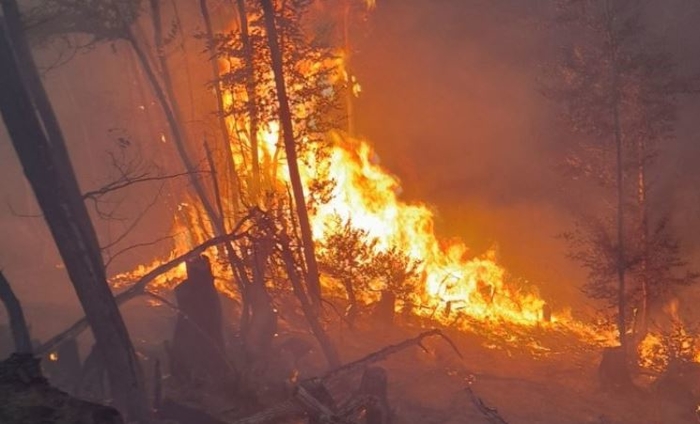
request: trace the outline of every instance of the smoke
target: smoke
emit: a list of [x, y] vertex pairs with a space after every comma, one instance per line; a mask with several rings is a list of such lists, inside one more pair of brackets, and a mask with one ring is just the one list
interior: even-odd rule
[[[564, 244], [555, 236], [571, 227], [569, 199], [576, 196], [558, 169], [567, 140], [556, 121], [556, 108], [538, 93], [538, 80], [551, 48], [551, 0], [380, 0], [365, 24], [352, 31], [354, 51], [351, 65], [364, 90], [355, 105], [357, 133], [373, 143], [384, 166], [403, 180], [403, 194], [408, 200], [425, 202], [437, 209], [437, 227], [444, 237], [462, 237], [476, 255], [497, 244], [501, 260], [511, 272], [539, 284], [543, 295], [565, 305], [581, 300], [578, 289], [584, 278], [580, 269], [566, 258]], [[152, 146], [164, 130], [161, 112], [151, 99], [128, 49], [118, 43], [99, 47], [46, 74], [46, 83], [63, 127], [83, 190], [98, 187], [109, 179], [108, 151], [114, 151], [116, 138], [126, 136], [132, 143], [130, 149]], [[0, 129], [0, 262], [21, 298], [75, 306], [76, 301], [42, 219], [17, 215], [38, 213], [4, 129]], [[700, 203], [696, 188], [700, 173], [696, 165], [700, 159], [697, 118], [700, 108], [697, 98], [690, 96], [682, 98], [683, 111], [676, 141], [662, 160], [660, 171], [679, 233], [689, 246], [700, 252], [697, 219]], [[700, 47], [691, 37], [700, 7], [690, 0], [655, 1], [659, 12], [652, 19], [653, 27], [668, 38], [668, 44], [688, 75], [700, 68], [694, 54]], [[144, 218], [140, 228], [124, 245], [148, 241], [167, 233], [173, 205], [166, 198]], [[133, 219], [157, 193], [152, 185], [124, 194], [127, 204], [121, 215]], [[200, 45], [190, 45], [185, 60], [175, 53], [177, 70], [205, 63]], [[116, 221], [96, 221], [103, 241], [115, 238], [127, 225]], [[188, 106], [187, 117], [206, 116], [209, 104], [197, 97]], [[188, 129], [195, 140], [206, 138], [209, 124], [188, 120]], [[142, 261], [153, 259], [153, 247], [144, 255], [137, 251], [115, 265], [123, 270], [138, 257]], [[178, 71], [178, 86], [187, 86], [189, 78], [198, 82], [200, 76]], [[160, 149], [146, 150], [145, 158], [164, 159]], [[169, 172], [182, 171], [176, 158], [158, 162], [173, 164]], [[57, 52], [43, 51], [46, 64]], [[186, 34], [194, 33], [198, 24], [191, 21]], [[206, 90], [198, 90], [196, 96], [210, 96]], [[232, 16], [220, 16], [222, 26]], [[199, 16], [195, 9], [185, 16]]]
[[[551, 19], [555, 1], [453, 1], [389, 0], [379, 3], [366, 38], [360, 42], [355, 67], [364, 90], [357, 102], [358, 131], [373, 141], [384, 165], [402, 179], [405, 196], [434, 205], [439, 211], [438, 227], [444, 235], [464, 238], [477, 254], [497, 242], [502, 262], [510, 271], [540, 284], [544, 295], [569, 304], [583, 299], [578, 289], [586, 277], [580, 268], [566, 258], [566, 245], [555, 236], [571, 228], [571, 205], [598, 201], [572, 184], [559, 170], [569, 137], [557, 122], [557, 108], [538, 92], [543, 67], [551, 58], [553, 47]], [[698, 100], [688, 96], [681, 98], [681, 113], [677, 139], [666, 148], [657, 166], [658, 191], [665, 204], [661, 206], [672, 213], [681, 239], [691, 253], [698, 250], [697, 237], [687, 237], [689, 229], [698, 229], [697, 213], [700, 209], [697, 193], [698, 164], [697, 129]], [[650, 2], [649, 29], [659, 35], [679, 62], [681, 72], [687, 76], [700, 69], [693, 53], [699, 46], [688, 38], [700, 9], [686, 0]]]

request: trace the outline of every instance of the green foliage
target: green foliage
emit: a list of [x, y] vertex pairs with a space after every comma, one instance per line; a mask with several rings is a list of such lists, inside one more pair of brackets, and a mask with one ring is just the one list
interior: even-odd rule
[[[588, 271], [588, 280], [584, 290], [591, 298], [606, 300], [611, 307], [618, 306], [617, 275], [620, 266], [631, 279], [627, 279], [628, 310], [638, 307], [642, 294], [642, 285], [646, 285], [649, 297], [654, 298], [680, 284], [687, 284], [695, 280], [695, 274], [687, 272], [680, 247], [668, 224], [670, 213], [665, 210], [665, 193], [654, 190], [655, 164], [665, 145], [673, 140], [677, 110], [677, 96], [684, 91], [687, 84], [678, 74], [672, 56], [661, 47], [662, 42], [643, 26], [644, 4], [638, 0], [561, 0], [558, 4], [559, 15], [556, 22], [557, 58], [543, 69], [547, 80], [543, 92], [561, 106], [561, 117], [571, 135], [563, 171], [581, 184], [592, 183], [593, 196], [577, 208], [576, 227], [564, 235], [571, 248], [570, 256]], [[618, 238], [617, 201], [622, 205], [622, 241]], [[616, 189], [618, 171], [622, 173], [621, 200]], [[616, 161], [618, 135], [621, 140], [621, 164]], [[620, 251], [624, 256], [620, 265]]]
[[378, 280], [381, 285], [381, 289], [390, 291], [399, 299], [403, 301], [408, 301], [411, 295], [415, 293], [421, 262], [411, 258], [404, 252], [396, 247], [392, 247], [388, 250], [382, 251], [373, 256], [369, 266], [369, 272], [371, 276]]
[[[283, 59], [283, 66], [292, 114], [295, 140], [300, 159], [307, 161], [307, 167], [312, 168], [317, 176], [310, 189], [311, 204], [326, 201], [333, 184], [327, 177], [327, 132], [338, 127], [338, 113], [341, 109], [340, 102], [341, 85], [336, 76], [339, 71], [335, 66], [335, 57], [331, 47], [309, 34], [305, 23], [310, 2], [306, 0], [281, 1], [277, 8], [276, 20]], [[247, 45], [245, 35], [238, 29], [229, 33], [215, 35], [214, 46], [207, 46], [213, 58], [227, 62], [231, 67], [213, 84], [220, 84], [225, 91], [233, 93], [231, 105], [224, 112], [226, 116], [232, 116], [239, 126], [236, 131], [246, 136], [240, 137], [238, 146], [245, 157], [250, 157], [250, 140], [257, 134], [250, 134], [251, 128], [247, 127], [253, 122], [263, 129], [272, 122], [279, 122], [278, 107], [269, 49], [262, 12], [256, 2], [247, 2], [248, 26]], [[264, 171], [274, 172], [274, 164], [260, 163]], [[306, 154], [310, 149], [314, 154], [308, 163]], [[281, 142], [277, 140], [277, 148], [281, 148]], [[273, 160], [281, 159], [276, 154]]]
[[318, 258], [320, 267], [332, 277], [344, 282], [350, 282], [355, 289], [367, 290], [372, 277], [370, 272], [372, 260], [375, 254], [377, 240], [371, 239], [367, 231], [353, 227], [351, 220], [343, 222], [340, 217], [336, 217], [327, 227], [324, 240], [319, 247]]
[[329, 225], [323, 242], [319, 250], [319, 263], [325, 272], [347, 285], [349, 281], [353, 289], [361, 294], [386, 290], [394, 294], [397, 299], [407, 302], [415, 291], [419, 276], [420, 261], [413, 259], [402, 250], [394, 246], [384, 250], [378, 248], [378, 240], [371, 237], [367, 231], [354, 227], [351, 220], [344, 221], [337, 216]]

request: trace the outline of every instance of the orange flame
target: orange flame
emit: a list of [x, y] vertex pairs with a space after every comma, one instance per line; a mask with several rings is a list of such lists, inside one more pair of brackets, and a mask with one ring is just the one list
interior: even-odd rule
[[[338, 132], [327, 134], [331, 143], [330, 154], [323, 166], [335, 183], [330, 201], [315, 208], [311, 217], [313, 234], [316, 241], [323, 242], [328, 224], [338, 217], [367, 232], [370, 237], [377, 240], [376, 249], [383, 252], [397, 246], [413, 259], [420, 261], [421, 283], [412, 295], [412, 302], [420, 307], [413, 309], [414, 313], [452, 325], [460, 315], [484, 322], [503, 322], [526, 326], [539, 325], [545, 321], [563, 325], [586, 340], [600, 342], [601, 337], [594, 330], [562, 313], [543, 319], [546, 302], [536, 292], [509, 278], [504, 268], [498, 264], [495, 249], [477, 257], [469, 254], [468, 248], [460, 241], [440, 241], [434, 233], [434, 213], [424, 204], [406, 202], [400, 198], [401, 184], [397, 178], [380, 166], [378, 157], [369, 143]], [[284, 186], [289, 180], [286, 167], [281, 166], [278, 122], [273, 121], [262, 124], [258, 136], [261, 161], [265, 161], [269, 178], [278, 181], [277, 187]], [[171, 258], [202, 242], [211, 231], [197, 215], [197, 207], [182, 203], [175, 226], [180, 229]], [[231, 137], [239, 144], [233, 158], [242, 179], [251, 172], [242, 152], [244, 145], [251, 150], [246, 134], [250, 124], [244, 119], [227, 117]], [[355, 77], [347, 74], [340, 53], [337, 59], [305, 65], [311, 67], [325, 66], [335, 68], [337, 81], [344, 81], [354, 95], [360, 95], [360, 86]], [[307, 149], [302, 162], [309, 165], [301, 169], [303, 182], [307, 190], [321, 164], [317, 164], [313, 149]], [[154, 283], [156, 287], [169, 288], [184, 277], [184, 265], [158, 278]], [[216, 286], [229, 296], [236, 297], [231, 275], [220, 275]], [[137, 277], [157, 265], [158, 261], [148, 267], [143, 266], [133, 272], [121, 275], [113, 280], [118, 283]], [[228, 107], [233, 103], [234, 92], [224, 92], [224, 102]], [[368, 8], [376, 6], [374, 0], [365, 0]], [[610, 340], [612, 336], [603, 334], [603, 339]], [[222, 73], [228, 68], [222, 61]], [[246, 94], [234, 93], [239, 99]], [[325, 281], [327, 288], [333, 283]]]

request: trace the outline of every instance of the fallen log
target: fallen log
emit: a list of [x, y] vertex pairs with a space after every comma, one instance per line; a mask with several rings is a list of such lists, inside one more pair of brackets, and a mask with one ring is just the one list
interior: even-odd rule
[[[425, 349], [421, 343], [427, 337], [438, 336], [447, 341], [458, 356], [462, 358], [461, 354], [454, 343], [438, 329], [433, 329], [397, 344], [388, 346], [372, 353], [360, 359], [334, 369], [330, 371], [320, 378], [313, 378], [304, 380], [296, 387], [292, 398], [245, 418], [236, 420], [232, 424], [260, 424], [278, 422], [283, 419], [288, 419], [306, 415], [311, 416], [313, 423], [353, 423], [349, 417], [358, 409], [363, 408], [373, 411], [372, 421], [367, 420], [367, 424], [386, 423], [389, 417], [387, 398], [386, 372], [380, 367], [368, 368], [363, 378], [359, 392], [339, 408], [335, 408], [331, 399], [326, 398], [324, 385], [332, 380], [361, 369], [365, 369], [370, 364], [382, 360], [409, 347], [417, 345]], [[324, 390], [315, 390], [319, 386]]]

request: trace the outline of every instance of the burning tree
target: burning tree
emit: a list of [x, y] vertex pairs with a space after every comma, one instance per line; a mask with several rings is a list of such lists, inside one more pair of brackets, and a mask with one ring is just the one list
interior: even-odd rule
[[647, 332], [649, 311], [653, 302], [663, 303], [665, 294], [675, 286], [691, 283], [696, 275], [684, 271], [685, 261], [668, 225], [669, 214], [664, 209], [663, 192], [652, 190], [655, 160], [663, 151], [663, 146], [673, 139], [678, 95], [685, 91], [685, 84], [678, 75], [671, 56], [658, 46], [659, 42], [642, 24], [643, 9], [639, 1], [572, 1], [559, 2], [559, 24], [568, 35], [561, 38], [558, 62], [547, 68], [546, 73], [552, 81], [544, 91], [564, 106], [563, 118], [577, 138], [566, 164], [566, 172], [576, 179], [595, 183], [585, 188], [602, 201], [598, 203], [579, 207], [576, 228], [565, 235], [572, 247], [572, 257], [590, 272], [585, 292], [595, 299], [604, 299], [614, 308], [620, 344], [626, 348], [630, 329], [640, 341]]

